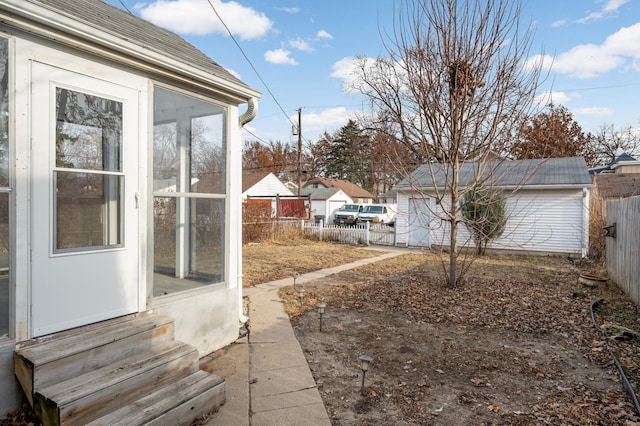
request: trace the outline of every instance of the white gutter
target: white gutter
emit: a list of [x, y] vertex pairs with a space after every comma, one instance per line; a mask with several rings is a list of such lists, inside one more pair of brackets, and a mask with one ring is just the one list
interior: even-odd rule
[[[106, 57], [130, 64], [137, 68], [150, 69], [172, 77], [183, 76], [183, 80], [191, 83], [195, 83], [210, 90], [214, 87], [217, 90], [242, 102], [252, 97], [260, 97], [259, 92], [235, 81], [226, 79], [174, 59], [161, 53], [148, 49], [104, 31], [56, 12], [52, 9], [22, 0], [0, 0], [0, 5], [4, 10], [0, 11], [0, 21], [11, 23], [32, 33], [37, 34], [92, 53], [98, 56]], [[102, 48], [110, 49], [121, 54], [118, 55]], [[46, 25], [52, 29], [44, 28], [40, 25]], [[145, 62], [153, 66], [145, 66], [142, 62]], [[8, 11], [16, 16], [5, 13]], [[28, 22], [25, 18], [35, 22]], [[131, 58], [122, 57], [125, 55]]]
[[[577, 189], [590, 188], [594, 185], [590, 184], [566, 184], [544, 185], [543, 184], [531, 185], [524, 184], [520, 185], [507, 185], [503, 186], [497, 185], [489, 185], [489, 188], [503, 190], [528, 190], [551, 189]], [[393, 189], [400, 192], [409, 192], [417, 190], [422, 191], [436, 191], [434, 190], [443, 191], [447, 190], [450, 188], [441, 187], [435, 188], [432, 186], [423, 186], [416, 185], [412, 186], [394, 187]], [[461, 189], [465, 189], [467, 186], [460, 186]]]

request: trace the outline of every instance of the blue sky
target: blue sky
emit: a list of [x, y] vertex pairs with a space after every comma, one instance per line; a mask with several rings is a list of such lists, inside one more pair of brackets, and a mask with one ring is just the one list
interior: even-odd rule
[[[306, 141], [316, 140], [325, 130], [331, 133], [345, 124], [350, 117], [364, 108], [362, 95], [344, 93], [343, 84], [355, 55], [374, 57], [384, 54], [381, 33], [391, 32], [394, 19], [394, 0], [242, 0], [232, 1], [210, 0], [158, 0], [142, 2], [135, 0], [106, 0], [123, 9], [123, 4], [133, 13], [179, 34], [252, 87], [262, 92], [258, 115], [247, 127], [251, 134], [244, 132], [244, 139], [267, 141], [298, 141], [291, 133], [291, 122], [297, 122], [297, 109], [302, 109], [302, 133]], [[554, 103], [566, 106], [585, 131], [594, 131], [603, 124], [614, 124], [618, 129], [627, 126], [640, 127], [640, 0], [527, 0], [521, 19], [525, 24], [534, 23], [536, 32], [532, 55], [543, 53], [551, 71], [539, 96], [551, 93]], [[211, 3], [243, 50], [243, 54], [220, 22]]]

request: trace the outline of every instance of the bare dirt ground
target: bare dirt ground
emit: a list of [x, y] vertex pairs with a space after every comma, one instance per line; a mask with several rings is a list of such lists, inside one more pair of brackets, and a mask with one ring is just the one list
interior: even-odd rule
[[[612, 285], [592, 287], [577, 283], [579, 271], [595, 272], [595, 265], [584, 264], [575, 268], [563, 257], [492, 256], [476, 260], [464, 284], [454, 289], [447, 289], [440, 276], [441, 266], [435, 254], [411, 254], [304, 284], [305, 298], [302, 308], [292, 287], [283, 288], [281, 292], [333, 425], [640, 425], [640, 418], [631, 396], [624, 389], [608, 348], [619, 358], [636, 392], [640, 387], [640, 310]], [[360, 392], [362, 375], [358, 363], [358, 357], [365, 354], [374, 358], [365, 381], [364, 396]], [[319, 332], [319, 316], [313, 307], [320, 302], [328, 304], [323, 319], [323, 331]], [[592, 304], [598, 327], [594, 326], [590, 313]]]
[[[628, 392], [624, 389], [608, 348], [618, 357], [636, 393], [640, 388], [640, 309], [611, 284], [591, 288], [577, 282], [578, 272], [601, 273], [587, 262], [575, 268], [563, 257], [488, 256], [475, 262], [462, 286], [450, 290], [442, 283], [440, 264], [436, 255], [430, 252], [406, 255], [304, 284], [305, 296], [302, 307], [292, 286], [280, 291], [333, 425], [640, 425], [640, 417]], [[303, 240], [248, 245], [244, 247], [244, 286], [255, 284], [344, 263], [378, 254], [367, 249]], [[36, 425], [27, 403], [0, 425]], [[364, 395], [359, 394], [362, 376], [357, 357], [367, 354], [374, 359], [365, 381]], [[318, 302], [327, 303], [321, 333], [315, 307]], [[595, 303], [596, 328], [591, 320], [590, 307]]]

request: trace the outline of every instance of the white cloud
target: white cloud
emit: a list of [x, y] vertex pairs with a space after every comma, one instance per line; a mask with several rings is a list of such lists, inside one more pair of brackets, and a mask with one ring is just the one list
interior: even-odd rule
[[605, 107], [588, 107], [586, 108], [582, 108], [574, 109], [573, 112], [576, 115], [586, 116], [599, 118], [600, 117], [606, 117], [611, 116], [615, 113], [612, 109]]
[[[207, 1], [195, 0], [156, 0], [138, 8], [141, 17], [160, 26], [184, 35], [204, 35], [214, 33], [228, 35], [227, 31], [216, 14]], [[264, 14], [233, 1], [223, 2], [219, 0], [212, 0], [212, 4], [233, 35], [237, 36], [244, 40], [257, 39], [264, 37], [272, 28], [273, 22]]]
[[333, 37], [331, 34], [324, 30], [319, 30], [316, 35], [317, 38], [324, 39], [333, 39]]
[[537, 105], [541, 106], [545, 106], [551, 103], [555, 105], [563, 105], [571, 101], [571, 99], [566, 93], [562, 92], [548, 91], [536, 97], [534, 101]]
[[312, 52], [314, 51], [314, 49], [310, 44], [303, 40], [299, 38], [298, 39], [292, 40], [288, 42], [290, 46], [291, 47], [299, 51]]
[[352, 92], [357, 85], [358, 79], [356, 72], [356, 67], [357, 59], [350, 57], [346, 57], [334, 63], [332, 67], [332, 71], [329, 76], [343, 80], [343, 91], [348, 92]]
[[243, 126], [242, 131], [242, 140], [255, 140], [259, 135], [257, 129], [253, 126], [247, 124]]
[[[356, 111], [350, 111], [343, 107], [337, 107], [324, 110], [319, 113], [302, 114], [301, 118], [303, 134], [308, 135], [320, 134], [326, 130], [330, 133], [335, 129], [345, 125], [350, 118], [355, 118], [357, 113]], [[297, 122], [297, 115], [290, 117], [291, 121]]]
[[387, 81], [395, 81], [398, 88], [406, 88], [403, 83], [406, 79], [404, 70], [396, 63], [391, 63], [387, 61], [380, 62], [376, 59], [368, 57], [360, 57], [358, 58], [346, 57], [333, 64], [332, 68], [331, 77], [338, 78], [343, 80], [343, 91], [348, 93], [357, 92], [361, 92], [371, 90], [363, 82], [360, 77], [363, 70], [371, 76], [375, 76]]
[[550, 26], [554, 28], [561, 27], [567, 24], [567, 20], [565, 19], [561, 19], [554, 21]]
[[584, 79], [593, 78], [610, 71], [626, 63], [631, 59], [631, 66], [635, 68], [640, 58], [640, 22], [631, 26], [622, 28], [610, 36], [601, 44], [586, 44], [578, 45], [569, 50], [558, 55], [554, 58], [548, 55], [536, 55], [527, 61], [526, 65], [531, 66], [542, 59], [543, 69], [548, 69], [577, 78]]
[[350, 78], [353, 73], [354, 69], [354, 57], [345, 57], [333, 64], [332, 69], [331, 76], [334, 77], [344, 79]]
[[292, 52], [282, 49], [278, 49], [274, 50], [265, 52], [264, 57], [267, 62], [275, 64], [296, 65], [299, 63], [289, 56]]
[[237, 78], [241, 80], [241, 75], [237, 72], [234, 70], [229, 68], [225, 68], [227, 71]]
[[637, 23], [631, 26], [622, 28], [615, 33], [608, 37], [603, 45], [603, 48], [609, 50], [614, 53], [624, 56], [629, 56], [640, 60], [640, 23]]
[[602, 19], [606, 17], [616, 13], [620, 7], [627, 3], [630, 0], [608, 0], [600, 11], [590, 13], [585, 17], [576, 21], [579, 23], [586, 23], [590, 21]]
[[296, 14], [300, 12], [301, 10], [301, 8], [295, 7], [277, 7], [276, 10], [282, 11], [291, 14]]

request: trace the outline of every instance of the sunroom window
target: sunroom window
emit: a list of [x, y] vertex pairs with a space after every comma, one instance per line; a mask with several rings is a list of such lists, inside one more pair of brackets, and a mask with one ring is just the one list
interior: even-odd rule
[[224, 268], [226, 182], [225, 108], [207, 101], [156, 86], [154, 93], [153, 167], [154, 223], [154, 271], [153, 296], [157, 297], [212, 284], [224, 282], [225, 276]]
[[8, 48], [8, 40], [0, 37], [0, 338], [8, 336], [9, 332], [9, 318], [10, 296], [9, 271], [9, 198], [10, 194], [9, 179], [9, 119], [8, 96], [8, 63], [9, 59]]

